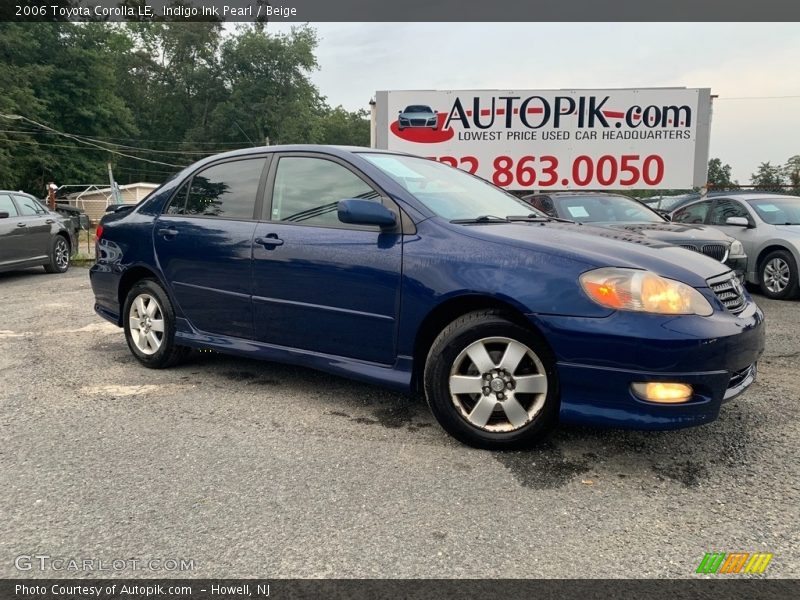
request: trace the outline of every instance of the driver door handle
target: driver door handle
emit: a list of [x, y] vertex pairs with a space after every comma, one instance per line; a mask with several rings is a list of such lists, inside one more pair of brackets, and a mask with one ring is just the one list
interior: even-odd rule
[[18, 228], [26, 227], [27, 225], [27, 224], [23, 222], [20, 222], [16, 224]]
[[166, 237], [175, 237], [178, 233], [177, 229], [173, 227], [169, 227], [167, 228], [159, 228], [157, 231], [158, 235]]
[[263, 246], [266, 248], [272, 248], [278, 246], [283, 245], [284, 241], [276, 236], [278, 234], [271, 233], [263, 237], [259, 237], [254, 240], [255, 244]]

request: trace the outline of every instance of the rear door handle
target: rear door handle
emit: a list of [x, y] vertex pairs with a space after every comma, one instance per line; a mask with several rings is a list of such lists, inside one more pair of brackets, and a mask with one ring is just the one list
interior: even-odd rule
[[160, 228], [157, 230], [157, 234], [165, 237], [175, 237], [178, 233], [177, 229], [173, 227], [167, 228]]
[[23, 222], [16, 223], [18, 228], [22, 228], [27, 226], [27, 224]]
[[51, 224], [55, 222], [55, 220], [53, 219], [47, 219], [46, 222], [47, 224]]
[[277, 234], [272, 233], [267, 235], [264, 237], [259, 237], [254, 240], [255, 243], [262, 246], [266, 248], [270, 248], [278, 246], [283, 245], [284, 241], [276, 236]]

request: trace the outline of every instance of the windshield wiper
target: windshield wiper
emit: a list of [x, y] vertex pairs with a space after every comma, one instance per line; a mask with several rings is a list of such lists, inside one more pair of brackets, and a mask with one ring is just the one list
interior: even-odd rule
[[508, 221], [515, 222], [554, 222], [575, 223], [575, 221], [561, 218], [546, 216], [542, 216], [534, 214], [527, 215], [512, 215], [506, 217]]
[[506, 218], [492, 215], [482, 215], [474, 218], [464, 219], [455, 219], [450, 221], [451, 223], [458, 224], [483, 223], [487, 223], [510, 222], [510, 220]]

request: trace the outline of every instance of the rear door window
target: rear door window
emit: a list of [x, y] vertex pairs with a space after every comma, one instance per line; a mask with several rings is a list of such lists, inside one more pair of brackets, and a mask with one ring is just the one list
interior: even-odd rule
[[[255, 205], [259, 187], [266, 162], [266, 158], [257, 158], [223, 163], [209, 167], [193, 176], [189, 186], [184, 211], [170, 214], [179, 214], [241, 220], [253, 220]], [[173, 200], [176, 204], [175, 210], [179, 210], [181, 189]]]
[[711, 200], [708, 200], [696, 203], [685, 207], [676, 211], [673, 216], [673, 221], [677, 222], [695, 224], [700, 224], [704, 223], [711, 204]]
[[7, 212], [10, 218], [18, 215], [17, 209], [10, 195], [4, 194], [0, 194], [0, 212]]
[[15, 198], [21, 216], [32, 216], [44, 214], [46, 213], [45, 209], [35, 199], [25, 196], [16, 195]]
[[185, 214], [187, 193], [189, 186], [190, 180], [187, 180], [172, 197], [169, 204], [164, 212], [170, 215], [181, 215]]

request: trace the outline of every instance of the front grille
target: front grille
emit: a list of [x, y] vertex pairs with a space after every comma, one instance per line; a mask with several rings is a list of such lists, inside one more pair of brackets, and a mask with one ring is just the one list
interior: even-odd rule
[[728, 247], [724, 244], [706, 244], [702, 246], [702, 252], [703, 254], [721, 262], [723, 262], [727, 259], [728, 251]]
[[734, 273], [730, 272], [722, 276], [708, 280], [709, 286], [717, 297], [729, 312], [737, 315], [741, 313], [747, 305], [747, 301], [742, 284], [739, 282]]
[[427, 121], [424, 119], [411, 119], [411, 125], [416, 126], [425, 126]]
[[723, 244], [705, 244], [700, 247], [693, 244], [680, 244], [680, 247], [696, 252], [698, 252], [710, 257], [723, 263], [728, 257], [728, 247]]

